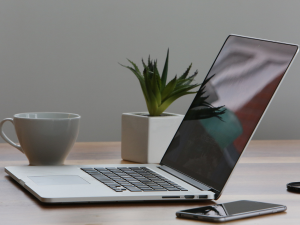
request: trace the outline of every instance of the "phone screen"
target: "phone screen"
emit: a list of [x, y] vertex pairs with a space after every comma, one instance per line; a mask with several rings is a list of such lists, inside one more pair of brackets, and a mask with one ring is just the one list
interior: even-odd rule
[[242, 201], [231, 202], [227, 203], [208, 206], [191, 209], [182, 211], [182, 212], [211, 217], [220, 217], [229, 216], [237, 214], [244, 213], [261, 210], [278, 207], [282, 206], [280, 205], [267, 203], [251, 201], [242, 200]]

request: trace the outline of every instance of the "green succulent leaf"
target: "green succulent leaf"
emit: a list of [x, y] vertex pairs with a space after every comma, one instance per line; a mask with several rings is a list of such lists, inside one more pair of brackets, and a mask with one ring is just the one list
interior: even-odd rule
[[163, 90], [162, 93], [162, 101], [163, 101], [170, 95], [171, 95], [175, 87], [176, 87], [177, 78], [176, 75], [174, 79], [173, 77], [173, 81], [172, 79]]
[[155, 76], [155, 73], [152, 77], [151, 82], [151, 88], [154, 94], [156, 101], [157, 105], [159, 106], [161, 103], [161, 95], [157, 80], [157, 76]]
[[123, 65], [119, 63], [122, 66], [129, 69], [130, 70], [135, 74], [138, 79], [140, 83], [143, 94], [146, 102], [148, 101], [148, 96], [147, 94], [145, 82], [143, 77], [140, 73], [139, 70], [137, 71], [131, 67]]
[[142, 63], [144, 68], [144, 70], [147, 66], [142, 58]]
[[180, 80], [178, 78], [176, 85], [175, 89], [176, 87], [176, 89], [181, 87], [181, 86], [187, 82], [187, 80], [186, 79]]
[[126, 68], [127, 68], [133, 72], [139, 80], [142, 78], [142, 77], [139, 71], [137, 71], [133, 68], [128, 66], [123, 65], [119, 63], [120, 65]]
[[166, 58], [165, 63], [162, 74], [161, 79], [161, 85], [162, 83], [161, 90], [163, 90], [165, 88], [167, 79], [168, 68], [169, 54], [169, 49], [168, 49]]
[[160, 75], [157, 68], [157, 60], [154, 65], [154, 74], [156, 77], [156, 79], [159, 90], [161, 90], [161, 82]]
[[198, 72], [198, 70], [196, 70], [195, 73], [186, 79], [185, 78], [185, 82], [182, 84], [187, 85], [189, 85], [192, 81], [193, 83], [194, 78], [197, 76]]
[[148, 103], [149, 107], [148, 110], [150, 114], [150, 115], [154, 113], [157, 109], [158, 106], [155, 95], [153, 92], [151, 84], [151, 81], [149, 77], [149, 70], [150, 69], [146, 68], [143, 73], [144, 75], [146, 90], [148, 97]]
[[135, 63], [128, 59], [127, 59], [133, 66], [136, 72], [140, 75], [141, 75], [141, 72], [140, 72], [138, 67], [137, 67]]
[[181, 80], [186, 78], [192, 66], [192, 62], [189, 67], [187, 69], [183, 74], [184, 75], [180, 76], [178, 80]]
[[181, 87], [173, 91], [171, 95], [168, 97], [170, 97], [179, 93], [186, 92], [194, 88], [199, 86], [201, 84], [196, 84], [192, 85], [184, 85]]
[[150, 55], [149, 54], [148, 61], [148, 65], [149, 71], [153, 72], [154, 67], [153, 63], [150, 59]]

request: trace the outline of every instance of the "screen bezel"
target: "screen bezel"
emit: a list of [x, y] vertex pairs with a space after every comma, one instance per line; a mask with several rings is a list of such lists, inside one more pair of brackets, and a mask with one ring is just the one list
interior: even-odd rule
[[[262, 119], [280, 86], [290, 67], [295, 58], [298, 53], [299, 49], [298, 45], [294, 44], [287, 43], [263, 39], [255, 38], [244, 36], [239, 35], [231, 34], [226, 39], [216, 57], [213, 63], [204, 79], [205, 80], [209, 76], [210, 72], [214, 66], [216, 61], [218, 58], [224, 46], [228, 40], [231, 36], [249, 39], [262, 41], [281, 44], [288, 45], [296, 47], [296, 49], [295, 53], [287, 67], [279, 83], [262, 114], [254, 129], [242, 151], [237, 161], [226, 180], [226, 181], [221, 190], [217, 190], [217, 189], [206, 184], [205, 182], [198, 180], [191, 176], [187, 174], [180, 171], [180, 169], [174, 167], [169, 165], [166, 163], [164, 163], [164, 159], [175, 136], [182, 124], [182, 122], [180, 125], [175, 133], [175, 134], [166, 151], [161, 160], [160, 165], [162, 166], [166, 166], [185, 175], [186, 176], [199, 182], [210, 188], [210, 190], [214, 192], [215, 194], [215, 199], [217, 199], [220, 197], [223, 190], [232, 174], [232, 173], [239, 161], [244, 152], [253, 136]], [[189, 111], [195, 98], [196, 98], [197, 94], [196, 94], [187, 111]], [[186, 116], [186, 114], [183, 119], [184, 122], [184, 120]], [[200, 90], [202, 86], [202, 84], [199, 89]]]

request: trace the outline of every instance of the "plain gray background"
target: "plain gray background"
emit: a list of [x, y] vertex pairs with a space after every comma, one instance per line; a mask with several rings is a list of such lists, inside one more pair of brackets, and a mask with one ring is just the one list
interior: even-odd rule
[[[231, 0], [153, 0], [149, 1], [137, 0], [81, 0], [0, 0], [0, 118], [12, 117], [15, 113], [41, 111], [73, 112], [82, 115], [81, 125], [78, 141], [121, 141], [121, 113], [126, 112], [138, 112], [147, 110], [137, 78], [130, 71], [120, 66], [117, 62], [128, 65], [127, 57], [142, 67], [141, 58], [147, 59], [148, 55], [158, 60], [159, 71], [162, 70], [167, 50], [170, 47], [169, 79], [182, 72], [193, 62], [192, 73], [198, 68], [199, 74], [196, 81], [200, 83], [208, 71], [225, 39], [230, 33], [292, 43], [300, 44], [299, 12], [300, 0], [253, 0], [249, 1]], [[300, 56], [295, 61], [276, 95], [255, 135], [254, 139], [300, 139], [299, 99], [300, 93], [299, 84]], [[168, 108], [168, 112], [185, 114], [194, 96], [190, 95], [181, 98]], [[4, 127], [9, 137], [16, 141], [11, 123]]]

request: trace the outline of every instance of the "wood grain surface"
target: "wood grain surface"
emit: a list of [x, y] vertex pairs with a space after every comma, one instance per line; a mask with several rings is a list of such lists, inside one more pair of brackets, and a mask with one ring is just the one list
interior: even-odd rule
[[[7, 144], [0, 144], [0, 224], [7, 225], [13, 224], [32, 225], [47, 225], [62, 224], [77, 225], [81, 224], [90, 225], [102, 224], [113, 225], [162, 225], [166, 224], [170, 225], [201, 224], [213, 224], [194, 220], [178, 219], [175, 215], [175, 211], [216, 203], [212, 201], [198, 202], [167, 202], [121, 203], [81, 204], [45, 204], [40, 202], [6, 174], [4, 170], [4, 166], [28, 165], [25, 155]], [[239, 200], [254, 200], [287, 205], [287, 212], [228, 222], [226, 224], [289, 224], [300, 224], [300, 194], [291, 193], [286, 190], [286, 183], [300, 180], [300, 141], [292, 141], [252, 141], [243, 155], [227, 185], [223, 194], [217, 203]], [[73, 164], [130, 163], [121, 159], [120, 142], [113, 142], [99, 143], [76, 143], [67, 159], [66, 164]]]

